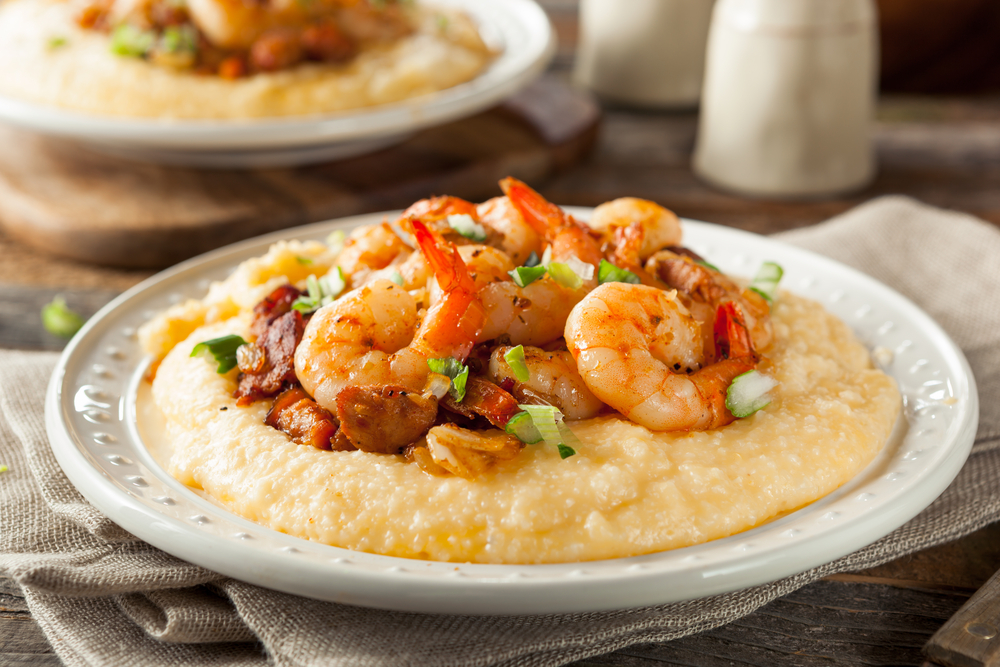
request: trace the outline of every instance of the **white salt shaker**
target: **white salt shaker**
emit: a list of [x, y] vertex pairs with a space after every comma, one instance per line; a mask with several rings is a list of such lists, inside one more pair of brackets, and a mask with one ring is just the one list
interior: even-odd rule
[[592, 90], [605, 99], [642, 106], [676, 108], [696, 106], [699, 100], [704, 68], [705, 48], [714, 0], [582, 0], [580, 8], [580, 40], [574, 72], [574, 81]]
[[870, 134], [873, 119], [877, 79], [876, 11], [872, 0], [719, 0], [714, 12], [710, 33], [699, 129], [693, 165], [698, 176], [725, 189], [756, 196], [799, 197], [830, 195], [861, 187], [874, 177], [875, 163]]

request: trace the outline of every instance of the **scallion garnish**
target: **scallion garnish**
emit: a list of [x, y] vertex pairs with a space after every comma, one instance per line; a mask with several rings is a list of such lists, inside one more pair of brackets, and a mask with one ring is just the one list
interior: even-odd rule
[[388, 279], [401, 287], [404, 283], [404, 278], [398, 270], [394, 270]]
[[41, 309], [41, 315], [43, 326], [49, 333], [64, 338], [71, 338], [83, 325], [85, 320], [80, 315], [69, 309], [63, 296], [58, 295]]
[[181, 53], [186, 52], [193, 53], [197, 51], [198, 41], [198, 35], [196, 30], [193, 26], [187, 25], [182, 26], [167, 26], [162, 33], [160, 40], [160, 48], [164, 51], [170, 53]]
[[487, 237], [487, 233], [485, 228], [474, 220], [470, 215], [464, 214], [455, 214], [447, 216], [447, 222], [452, 229], [464, 237], [477, 242], [485, 241]]
[[189, 356], [194, 357], [206, 351], [210, 353], [218, 363], [217, 373], [224, 374], [237, 366], [237, 348], [248, 343], [243, 338], [237, 335], [229, 335], [197, 343]]
[[524, 383], [530, 381], [530, 373], [526, 363], [523, 345], [519, 345], [510, 349], [504, 354], [504, 358], [514, 375], [518, 381]]
[[764, 262], [751, 282], [749, 288], [757, 293], [769, 302], [773, 301], [776, 295], [778, 285], [783, 275], [783, 270], [781, 266], [773, 262]]
[[5, 464], [0, 464], [0, 473], [5, 472], [9, 471], [9, 467]]
[[298, 298], [292, 305], [293, 309], [306, 314], [313, 312], [319, 308], [333, 302], [346, 286], [346, 281], [339, 266], [318, 280], [313, 273], [308, 277], [306, 283], [307, 295]]
[[156, 42], [157, 36], [155, 32], [150, 30], [143, 30], [128, 24], [121, 24], [114, 29], [111, 36], [111, 52], [119, 56], [143, 57], [152, 49]]
[[508, 272], [515, 284], [519, 287], [523, 288], [545, 275], [547, 271], [546, 267], [539, 265], [535, 266], [524, 266], [518, 267]]
[[550, 262], [546, 267], [550, 276], [559, 284], [572, 290], [579, 289], [582, 285], [582, 279], [570, 266], [565, 263], [559, 262]]
[[54, 50], [62, 47], [68, 44], [67, 38], [62, 36], [54, 36], [48, 40], [47, 46], [50, 50]]
[[538, 430], [534, 425], [530, 413], [523, 411], [512, 416], [505, 426], [505, 430], [508, 434], [513, 435], [526, 444], [536, 444], [542, 440], [542, 436]]
[[620, 268], [604, 259], [602, 259], [598, 270], [598, 281], [600, 285], [609, 282], [617, 282], [633, 284], [639, 284], [640, 280], [637, 275], [627, 270]]
[[[522, 404], [518, 406], [525, 412], [519, 413], [510, 420], [520, 419], [515, 426], [516, 430], [533, 436], [533, 432], [525, 426], [524, 418], [519, 418], [519, 415], [526, 414], [530, 417], [531, 423], [544, 442], [549, 445], [557, 448], [562, 458], [566, 458], [575, 454], [575, 449], [570, 445], [580, 445], [579, 441], [569, 428], [563, 422], [563, 413], [553, 406], [531, 405]], [[522, 438], [520, 433], [508, 428], [507, 432], [518, 437], [528, 444], [532, 444], [538, 440], [530, 442]]]
[[696, 260], [696, 263], [712, 270], [716, 272], [721, 273], [720, 269], [714, 265], [704, 260]]
[[464, 399], [469, 372], [469, 368], [461, 362], [451, 357], [445, 358], [429, 359], [427, 363], [431, 371], [448, 377], [451, 381], [451, 386], [449, 391], [456, 402], [460, 402]]
[[296, 256], [296, 260], [300, 265], [307, 266], [313, 264], [313, 260], [310, 258], [302, 256]]
[[750, 370], [738, 376], [731, 382], [726, 395], [726, 407], [736, 418], [744, 418], [767, 406], [772, 401], [767, 393], [778, 384], [776, 380], [755, 370]]
[[344, 246], [346, 238], [346, 233], [342, 230], [335, 230], [328, 235], [326, 239], [326, 243], [331, 251], [338, 255], [341, 252]]

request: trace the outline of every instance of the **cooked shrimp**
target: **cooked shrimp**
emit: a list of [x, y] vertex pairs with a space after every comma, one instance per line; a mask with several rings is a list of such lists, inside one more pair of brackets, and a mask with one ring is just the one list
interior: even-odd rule
[[619, 245], [622, 230], [634, 226], [633, 237], [637, 237], [639, 242], [634, 251], [637, 255], [636, 261], [643, 261], [657, 251], [672, 245], [679, 245], [683, 236], [679, 219], [673, 212], [651, 201], [629, 197], [625, 197], [606, 202], [595, 208], [589, 222], [590, 227], [601, 235], [603, 242]]
[[476, 284], [477, 297], [488, 316], [477, 342], [492, 340], [506, 334], [513, 344], [542, 345], [561, 337], [566, 319], [572, 308], [586, 293], [585, 289], [573, 290], [563, 286], [547, 276], [533, 282], [523, 288], [517, 286], [507, 273], [516, 266], [504, 252], [488, 246], [467, 245], [457, 248]]
[[494, 349], [490, 358], [488, 377], [497, 384], [508, 389], [521, 403], [548, 405], [556, 406], [568, 420], [588, 419], [597, 415], [603, 407], [603, 403], [587, 388], [569, 351], [547, 351], [531, 346], [524, 346], [525, 363], [529, 372], [529, 379], [526, 383], [518, 380], [504, 357], [511, 347], [501, 346]]
[[[522, 182], [508, 176], [499, 183], [512, 204], [521, 214], [524, 220], [542, 236], [551, 248], [552, 258], [559, 261], [564, 261], [573, 257], [597, 267], [602, 257], [600, 246], [594, 237], [590, 235], [589, 228], [577, 221], [557, 206], [547, 201], [538, 193]], [[596, 276], [590, 286], [596, 285]]]
[[479, 223], [499, 234], [500, 239], [498, 247], [505, 252], [516, 265], [523, 265], [533, 251], [540, 257], [542, 253], [542, 237], [526, 222], [520, 212], [513, 205], [507, 196], [493, 198], [476, 206]]
[[566, 341], [585, 383], [596, 396], [631, 420], [655, 431], [707, 429], [719, 427], [734, 419], [725, 406], [726, 390], [735, 377], [755, 367], [758, 360], [736, 306], [731, 303], [722, 305], [716, 320], [720, 356], [728, 356], [702, 368], [703, 350], [699, 325], [678, 301], [675, 293], [641, 285], [606, 283], [589, 294], [575, 307], [566, 324]]
[[388, 267], [394, 262], [407, 257], [412, 250], [395, 232], [387, 223], [361, 227], [351, 233], [337, 259], [337, 263], [352, 286], [360, 286], [366, 282], [371, 272]]
[[474, 285], [455, 249], [417, 222], [412, 222], [418, 243], [443, 289], [444, 295], [429, 308], [418, 328], [416, 303], [410, 294], [391, 281], [378, 280], [356, 289], [317, 311], [311, 319], [295, 354], [295, 371], [303, 387], [325, 408], [335, 411], [337, 397], [345, 388], [353, 386], [397, 386], [416, 393], [422, 390], [429, 374], [427, 362], [431, 358], [454, 357], [464, 361], [483, 326], [484, 310], [475, 298]]
[[763, 352], [769, 347], [773, 339], [773, 329], [770, 318], [770, 306], [764, 298], [752, 290], [741, 287], [725, 275], [687, 256], [667, 250], [661, 250], [650, 257], [645, 265], [646, 270], [670, 287], [680, 291], [682, 299], [698, 320], [704, 321], [703, 336], [707, 349], [711, 351], [712, 323], [719, 306], [728, 301], [734, 301], [739, 305], [753, 341], [754, 348]]

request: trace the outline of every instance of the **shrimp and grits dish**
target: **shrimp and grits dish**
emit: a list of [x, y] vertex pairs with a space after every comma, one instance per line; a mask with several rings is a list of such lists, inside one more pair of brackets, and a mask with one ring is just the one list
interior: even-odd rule
[[231, 119], [327, 113], [398, 102], [458, 85], [476, 77], [495, 57], [469, 16], [455, 9], [431, 7], [405, 0], [7, 0], [0, 4], [0, 55], [5, 63], [0, 76], [0, 94], [102, 115], [194, 119]]
[[846, 325], [816, 303], [778, 289], [782, 268], [768, 261], [751, 280], [728, 276], [684, 245], [682, 225], [673, 213], [649, 201], [626, 197], [597, 206], [588, 222], [577, 220], [518, 180], [502, 180], [503, 195], [477, 205], [451, 196], [417, 201], [397, 218], [318, 241], [281, 241], [210, 287], [205, 298], [178, 303], [147, 322], [138, 332], [144, 350], [153, 357], [151, 396], [166, 423], [170, 474], [237, 514], [284, 533], [344, 548], [397, 557], [475, 563], [555, 563], [626, 557], [693, 545], [744, 531], [831, 493], [863, 469], [883, 447], [899, 415], [901, 399], [894, 381], [872, 365], [869, 353]]

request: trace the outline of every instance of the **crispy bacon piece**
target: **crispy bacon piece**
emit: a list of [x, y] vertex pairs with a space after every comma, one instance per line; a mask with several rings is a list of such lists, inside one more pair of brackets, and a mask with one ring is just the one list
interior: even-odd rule
[[284, 285], [277, 288], [254, 307], [254, 316], [250, 328], [250, 333], [255, 339], [261, 337], [275, 320], [292, 310], [292, 304], [304, 293], [291, 285]]
[[510, 418], [521, 411], [516, 400], [510, 393], [499, 386], [483, 378], [470, 375], [467, 381], [465, 397], [461, 403], [456, 402], [449, 392], [439, 403], [448, 410], [472, 419], [478, 416], [486, 417], [494, 426], [502, 428], [506, 425]]
[[310, 445], [319, 449], [328, 450], [344, 444], [336, 440], [338, 425], [336, 418], [327, 410], [312, 400], [304, 390], [298, 386], [285, 391], [278, 396], [265, 419], [266, 424], [284, 432], [295, 442], [302, 445]]
[[263, 366], [259, 372], [244, 373], [240, 376], [238, 387], [234, 395], [238, 400], [238, 405], [248, 405], [263, 398], [274, 396], [286, 385], [297, 385], [298, 381], [294, 369], [294, 353], [303, 336], [304, 328], [302, 316], [298, 311], [290, 311], [275, 319], [254, 344], [263, 350], [266, 356]]
[[341, 62], [352, 58], [357, 52], [357, 45], [341, 31], [334, 20], [328, 19], [322, 19], [305, 28], [301, 35], [301, 42], [306, 54], [310, 59], [327, 62]]
[[383, 387], [347, 387], [338, 394], [336, 401], [336, 416], [340, 423], [340, 432], [337, 437], [342, 437], [359, 450], [376, 453], [397, 454], [405, 447], [417, 440], [433, 425], [437, 414], [437, 402], [399, 386], [388, 385]]

